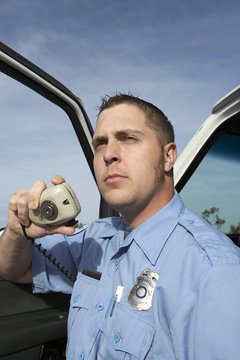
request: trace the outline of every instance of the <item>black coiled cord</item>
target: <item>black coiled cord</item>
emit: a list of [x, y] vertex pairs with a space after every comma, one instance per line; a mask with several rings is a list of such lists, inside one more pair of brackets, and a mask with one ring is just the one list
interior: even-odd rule
[[33, 247], [37, 249], [44, 257], [48, 259], [48, 261], [52, 264], [60, 271], [70, 280], [74, 283], [75, 279], [69, 272], [69, 270], [65, 269], [65, 266], [61, 266], [61, 264], [59, 261], [58, 264], [55, 257], [54, 259], [51, 253], [47, 254], [47, 250], [42, 247], [42, 244], [35, 244], [35, 239], [31, 237], [28, 236], [26, 232], [25, 226], [21, 224], [22, 230], [24, 235], [27, 240], [31, 241]]

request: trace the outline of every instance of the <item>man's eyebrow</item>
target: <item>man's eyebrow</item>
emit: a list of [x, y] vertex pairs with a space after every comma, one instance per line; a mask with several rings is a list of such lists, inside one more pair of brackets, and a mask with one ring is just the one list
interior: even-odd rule
[[[129, 134], [135, 134], [142, 137], [144, 136], [144, 133], [142, 131], [132, 128], [125, 128], [127, 129], [118, 130], [114, 132], [113, 133], [114, 137], [118, 138], [121, 137], [125, 136]], [[108, 136], [106, 135], [98, 135], [93, 138], [92, 143], [93, 147], [95, 148], [95, 147], [99, 142], [103, 142], [108, 140]]]
[[97, 136], [93, 138], [92, 143], [92, 144], [94, 148], [99, 141], [101, 141], [99, 142], [104, 141], [107, 139], [107, 136]]
[[114, 134], [116, 137], [119, 133], [120, 136], [121, 134], [124, 135], [131, 133], [134, 134], [141, 136], [144, 136], [144, 133], [142, 131], [132, 128], [125, 128], [127, 129], [123, 129], [115, 132]]

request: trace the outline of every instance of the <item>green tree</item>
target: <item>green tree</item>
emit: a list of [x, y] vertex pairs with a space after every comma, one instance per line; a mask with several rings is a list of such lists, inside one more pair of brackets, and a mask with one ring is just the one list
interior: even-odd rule
[[240, 232], [240, 223], [239, 221], [237, 226], [231, 225], [230, 226], [230, 234], [239, 234]]
[[209, 209], [210, 210], [206, 209], [204, 210], [201, 215], [203, 218], [205, 220], [210, 224], [216, 227], [218, 228], [216, 229], [220, 229], [220, 227], [226, 222], [224, 219], [220, 218], [218, 214], [219, 210], [219, 208], [215, 207], [213, 207]]

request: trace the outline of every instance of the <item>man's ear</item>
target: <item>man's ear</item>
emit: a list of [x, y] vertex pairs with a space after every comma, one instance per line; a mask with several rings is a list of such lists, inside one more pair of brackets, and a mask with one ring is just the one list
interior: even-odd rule
[[176, 144], [172, 142], [173, 143], [168, 143], [168, 144], [164, 146], [164, 168], [165, 172], [168, 172], [172, 170], [177, 157], [177, 149]]

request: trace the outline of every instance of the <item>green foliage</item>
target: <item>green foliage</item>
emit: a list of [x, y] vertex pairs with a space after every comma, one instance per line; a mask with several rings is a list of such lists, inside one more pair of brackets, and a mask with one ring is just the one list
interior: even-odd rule
[[203, 211], [201, 215], [203, 218], [205, 220], [210, 224], [220, 229], [221, 226], [226, 222], [224, 219], [220, 218], [218, 214], [219, 208], [215, 207], [213, 207], [209, 210], [207, 209]]
[[231, 225], [230, 226], [230, 234], [239, 234], [240, 232], [240, 221], [237, 226]]
[[[201, 215], [203, 218], [205, 220], [210, 224], [220, 229], [223, 224], [225, 224], [226, 221], [224, 219], [220, 218], [218, 214], [219, 210], [220, 209], [216, 207], [212, 207], [212, 208], [204, 210]], [[230, 229], [229, 233], [232, 234], [240, 234], [240, 220], [237, 225], [230, 225]]]

